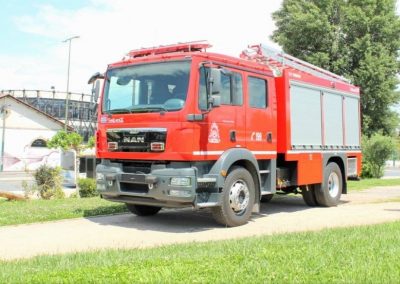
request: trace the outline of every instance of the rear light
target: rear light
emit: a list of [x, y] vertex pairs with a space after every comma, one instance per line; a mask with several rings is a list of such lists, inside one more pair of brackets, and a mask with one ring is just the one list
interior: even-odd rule
[[118, 148], [118, 143], [116, 142], [108, 142], [108, 150], [117, 150]]
[[158, 152], [164, 151], [165, 149], [165, 144], [162, 142], [152, 142], [150, 145], [150, 147], [151, 151]]

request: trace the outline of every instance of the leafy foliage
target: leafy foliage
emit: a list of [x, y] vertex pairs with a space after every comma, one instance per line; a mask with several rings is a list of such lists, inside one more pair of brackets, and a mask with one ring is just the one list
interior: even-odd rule
[[391, 134], [398, 122], [397, 114], [389, 107], [399, 101], [399, 94], [395, 90], [398, 81], [396, 75], [400, 69], [398, 54], [400, 47], [400, 20], [396, 13], [396, 0], [301, 0], [284, 0], [281, 9], [273, 14], [277, 28], [274, 32], [272, 39], [281, 45], [285, 51], [292, 55], [351, 79], [356, 85], [360, 86], [362, 95], [361, 106], [363, 118], [363, 133], [369, 136], [377, 131], [381, 131], [385, 134]]
[[93, 197], [98, 195], [98, 193], [96, 189], [96, 182], [94, 179], [90, 178], [86, 178], [82, 179], [79, 179], [78, 181], [79, 193], [80, 197], [84, 198], [87, 197]]
[[395, 150], [395, 144], [394, 140], [390, 137], [384, 136], [380, 134], [376, 133], [369, 138], [364, 135], [362, 140], [363, 154], [363, 163], [362, 176], [368, 178], [379, 178], [383, 176], [383, 172], [385, 163], [391, 156]]
[[75, 132], [70, 132], [68, 133], [62, 130], [63, 131], [60, 131], [49, 140], [47, 144], [48, 148], [60, 148], [64, 150], [75, 149], [78, 153], [79, 151], [83, 140], [82, 136]]
[[95, 146], [95, 136], [91, 136], [88, 140], [87, 147], [90, 148], [94, 148]]
[[45, 199], [58, 198], [63, 198], [65, 197], [64, 193], [62, 189], [62, 181], [63, 179], [61, 175], [61, 168], [59, 167], [53, 168], [46, 165], [42, 165], [35, 171], [34, 175], [38, 188], [39, 193], [41, 198]]

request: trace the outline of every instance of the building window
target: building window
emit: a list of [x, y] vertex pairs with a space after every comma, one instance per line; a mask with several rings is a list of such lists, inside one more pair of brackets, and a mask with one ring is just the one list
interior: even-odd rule
[[47, 142], [43, 139], [37, 139], [33, 141], [31, 145], [31, 147], [47, 147]]

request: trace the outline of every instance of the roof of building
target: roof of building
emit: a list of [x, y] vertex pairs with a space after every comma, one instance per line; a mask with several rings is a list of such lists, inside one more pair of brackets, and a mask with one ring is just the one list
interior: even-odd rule
[[[53, 117], [38, 109], [33, 106], [26, 103], [21, 100], [20, 100], [9, 94], [3, 94], [5, 95], [0, 95], [0, 99], [7, 98], [9, 98], [14, 101], [25, 106], [30, 109], [31, 109], [36, 112], [40, 115], [44, 116], [50, 120], [54, 121], [55, 122], [61, 126], [63, 128], [65, 127], [65, 123]], [[71, 128], [73, 127], [67, 126], [67, 128], [69, 131], [73, 131], [75, 129]]]

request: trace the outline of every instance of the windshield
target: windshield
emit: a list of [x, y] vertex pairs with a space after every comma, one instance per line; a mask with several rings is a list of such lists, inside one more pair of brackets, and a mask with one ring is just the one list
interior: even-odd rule
[[189, 78], [190, 61], [182, 61], [178, 62], [167, 62], [138, 65], [121, 68], [112, 69], [107, 72], [104, 98], [103, 103], [103, 113], [123, 113], [146, 112], [175, 111], [182, 109], [186, 101]]

